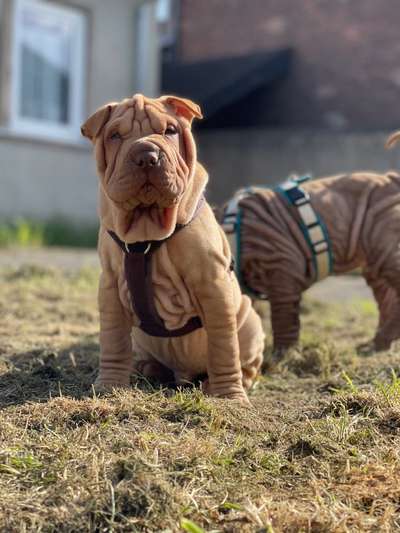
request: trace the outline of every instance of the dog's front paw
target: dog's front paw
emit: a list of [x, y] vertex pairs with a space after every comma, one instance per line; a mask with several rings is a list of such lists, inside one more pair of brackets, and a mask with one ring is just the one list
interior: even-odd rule
[[202, 382], [201, 387], [204, 393], [211, 396], [228, 399], [236, 402], [243, 406], [251, 407], [251, 404], [245, 391], [242, 386], [231, 386], [233, 387], [226, 386], [222, 388], [211, 385], [208, 378]]
[[98, 377], [93, 385], [94, 389], [97, 393], [102, 393], [109, 392], [117, 388], [122, 388], [126, 389], [130, 387], [130, 383], [129, 379], [106, 379]]
[[252, 405], [246, 393], [243, 390], [243, 393], [238, 393], [228, 394], [221, 397], [226, 398], [239, 404], [243, 407], [247, 407], [248, 408], [252, 407]]

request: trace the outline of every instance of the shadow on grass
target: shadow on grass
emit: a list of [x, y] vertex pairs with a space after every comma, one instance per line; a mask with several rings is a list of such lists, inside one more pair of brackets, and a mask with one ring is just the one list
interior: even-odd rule
[[63, 395], [79, 398], [93, 394], [92, 387], [97, 371], [99, 346], [94, 340], [89, 339], [86, 341], [72, 345], [58, 352], [52, 352], [46, 349], [20, 353], [2, 360], [2, 366], [6, 368], [5, 372], [0, 374], [0, 409], [10, 405], [22, 404], [31, 401], [38, 402], [45, 401], [52, 397]]
[[[16, 354], [10, 357], [0, 358], [0, 409], [13, 405], [19, 405], [30, 402], [44, 402], [51, 398], [62, 396], [66, 396], [78, 399], [93, 396], [94, 392], [93, 385], [97, 376], [98, 368], [99, 344], [91, 338], [83, 342], [71, 345], [58, 352], [53, 352], [47, 349], [40, 349]], [[138, 376], [131, 376], [132, 385], [151, 394], [162, 388], [166, 393], [174, 391], [178, 388], [173, 380], [172, 372], [169, 380], [161, 383], [157, 381]], [[199, 385], [205, 376], [199, 376], [195, 383], [189, 383], [179, 388], [192, 388]], [[1, 372], [1, 367], [6, 370]]]

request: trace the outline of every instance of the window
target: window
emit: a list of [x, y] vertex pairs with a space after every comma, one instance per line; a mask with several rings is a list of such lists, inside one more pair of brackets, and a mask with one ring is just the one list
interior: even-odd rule
[[168, 23], [171, 17], [171, 0], [157, 0], [156, 9], [156, 13], [157, 21], [160, 23]]
[[135, 43], [135, 91], [145, 94], [148, 96], [153, 96], [152, 92], [148, 89], [152, 86], [153, 73], [152, 72], [152, 64], [149, 65], [148, 56], [148, 51], [152, 49], [154, 34], [151, 30], [154, 16], [154, 6], [149, 3], [144, 3], [139, 5], [136, 12]]
[[159, 81], [160, 67], [166, 61], [175, 59], [176, 38], [178, 15], [178, 4], [177, 0], [157, 0], [157, 2], [149, 1], [140, 3], [137, 8], [136, 12], [135, 29], [135, 90], [149, 96], [155, 96], [155, 87], [159, 87]]
[[177, 0], [157, 0], [156, 9], [156, 15], [158, 30], [160, 53], [162, 62], [174, 61], [176, 59], [177, 37], [177, 28], [179, 17], [179, 5]]
[[12, 52], [11, 63], [12, 69], [10, 127], [20, 133], [69, 140], [79, 140], [79, 127], [83, 117], [86, 19], [83, 14], [72, 8], [52, 4], [38, 0], [14, 0], [12, 27]]

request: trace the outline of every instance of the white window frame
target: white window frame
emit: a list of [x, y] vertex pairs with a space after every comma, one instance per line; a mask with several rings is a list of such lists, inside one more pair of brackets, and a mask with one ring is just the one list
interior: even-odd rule
[[156, 18], [158, 23], [162, 23], [167, 22], [170, 20], [172, 13], [172, 4], [171, 0], [157, 0], [156, 9]]
[[[74, 8], [52, 4], [39, 0], [14, 0], [12, 13], [11, 52], [11, 80], [9, 125], [11, 130], [17, 134], [33, 137], [40, 137], [50, 139], [72, 141], [78, 142], [80, 138], [80, 126], [84, 117], [85, 91], [85, 74], [87, 31], [85, 14]], [[22, 55], [20, 51], [22, 27], [19, 23], [23, 8], [27, 5], [32, 5], [50, 15], [55, 14], [59, 16], [73, 18], [78, 30], [73, 42], [70, 76], [71, 89], [69, 93], [69, 121], [65, 124], [60, 124], [56, 122], [32, 119], [22, 116], [20, 107], [21, 81], [22, 74], [21, 63]]]
[[155, 14], [156, 6], [155, 2], [143, 2], [138, 5], [136, 10], [135, 31], [135, 90], [148, 96], [156, 96], [159, 80], [158, 64], [159, 60], [158, 43], [154, 36], [157, 29], [156, 18]]
[[157, 0], [156, 9], [156, 18], [157, 24], [159, 28], [163, 26], [166, 28], [159, 34], [159, 47], [167, 47], [174, 44], [176, 39], [176, 24], [177, 10], [176, 3], [172, 0]]

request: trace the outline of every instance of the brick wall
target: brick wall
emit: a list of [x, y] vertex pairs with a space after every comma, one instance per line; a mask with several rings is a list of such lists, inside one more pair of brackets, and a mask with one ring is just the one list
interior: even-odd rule
[[368, 130], [400, 128], [400, 0], [181, 0], [180, 58], [185, 61], [193, 61], [207, 58], [246, 54], [254, 51], [267, 50], [290, 46], [295, 53], [291, 74], [273, 93], [273, 106], [276, 111], [275, 124], [283, 126], [322, 127], [340, 130]]

